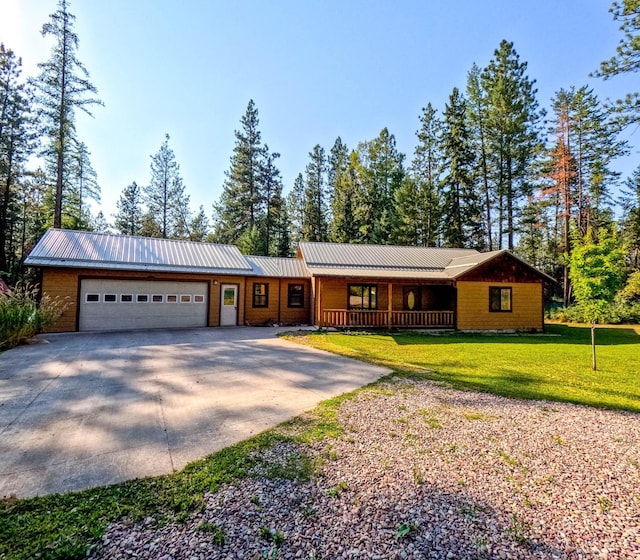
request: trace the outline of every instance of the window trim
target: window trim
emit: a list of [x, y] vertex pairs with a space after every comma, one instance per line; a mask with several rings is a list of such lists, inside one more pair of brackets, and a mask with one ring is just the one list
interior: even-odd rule
[[[489, 300], [488, 305], [490, 313], [511, 313], [513, 310], [513, 288], [510, 286], [489, 286]], [[500, 304], [500, 309], [492, 309], [492, 303], [494, 300], [493, 294], [497, 291]], [[509, 295], [508, 299], [509, 307], [508, 309], [502, 309], [503, 299], [503, 292], [507, 292]]]
[[[85, 293], [85, 303], [101, 303], [101, 294], [93, 292], [89, 293]], [[91, 297], [95, 297], [98, 299], [89, 299], [90, 295]]]
[[[288, 293], [287, 304], [288, 308], [304, 308], [304, 283], [288, 283]], [[300, 291], [296, 293], [292, 293], [294, 288], [300, 288]], [[298, 298], [300, 302], [294, 303], [292, 299], [292, 295], [297, 302]]]
[[[347, 306], [348, 310], [378, 310], [378, 284], [349, 283], [347, 291]], [[369, 293], [368, 296], [368, 300], [369, 304], [367, 308], [363, 306], [355, 307], [351, 305], [351, 287], [358, 287], [367, 288]], [[375, 305], [372, 306], [372, 287], [375, 292]], [[363, 291], [362, 300], [364, 305], [364, 291]]]
[[[125, 294], [120, 294], [119, 302], [122, 303], [129, 304], [127, 303], [132, 303], [134, 302], [134, 298], [133, 294], [129, 293]], [[126, 299], [124, 298], [129, 298], [131, 299]]]
[[110, 293], [112, 292], [103, 294], [103, 302], [106, 303], [117, 303], [118, 299], [118, 297], [116, 293]]
[[[267, 308], [269, 305], [269, 284], [266, 282], [254, 282], [252, 289], [252, 308]], [[260, 293], [256, 295], [256, 288], [259, 286], [264, 286], [264, 294]]]

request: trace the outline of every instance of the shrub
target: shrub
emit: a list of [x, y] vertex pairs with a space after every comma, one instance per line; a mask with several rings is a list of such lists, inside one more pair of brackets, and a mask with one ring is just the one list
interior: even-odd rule
[[54, 323], [62, 315], [67, 305], [58, 298], [54, 298], [44, 295], [38, 304], [37, 297], [37, 289], [30, 284], [17, 285], [14, 290], [4, 294], [0, 294], [0, 349], [5, 349], [13, 347], [30, 339]]

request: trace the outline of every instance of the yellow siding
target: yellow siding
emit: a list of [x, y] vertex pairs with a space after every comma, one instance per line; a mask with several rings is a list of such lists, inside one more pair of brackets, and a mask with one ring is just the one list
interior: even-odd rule
[[[509, 330], [538, 331], [543, 329], [543, 301], [542, 282], [536, 283], [467, 282], [457, 282], [457, 329], [462, 330]], [[491, 286], [512, 288], [512, 312], [489, 312], [489, 290]]]

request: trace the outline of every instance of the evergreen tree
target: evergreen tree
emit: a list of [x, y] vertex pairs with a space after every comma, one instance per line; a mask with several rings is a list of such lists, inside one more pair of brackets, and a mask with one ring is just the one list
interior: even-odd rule
[[495, 192], [498, 204], [498, 248], [502, 248], [505, 234], [507, 238], [507, 248], [514, 249], [519, 204], [520, 200], [530, 195], [533, 189], [531, 181], [532, 173], [532, 165], [539, 148], [538, 127], [542, 114], [538, 109], [534, 84], [526, 75], [527, 62], [521, 62], [511, 43], [503, 40], [489, 64], [482, 73], [480, 79], [482, 88], [486, 94], [486, 122], [488, 157], [488, 166], [492, 171]]
[[10, 49], [7, 49], [0, 43], [0, 271], [8, 272], [14, 255], [15, 245], [13, 241], [19, 213], [18, 199], [19, 184], [23, 171], [23, 167], [33, 149], [33, 134], [28, 95], [25, 84], [20, 81], [21, 69], [21, 62]]
[[317, 144], [309, 154], [310, 160], [306, 168], [306, 176], [304, 196], [304, 214], [302, 226], [302, 240], [307, 241], [327, 241], [327, 231], [326, 184], [326, 176], [327, 164], [324, 149]]
[[91, 215], [87, 207], [87, 198], [100, 203], [100, 187], [97, 181], [97, 175], [91, 164], [89, 157], [90, 153], [83, 142], [73, 141], [73, 147], [69, 161], [70, 167], [68, 176], [69, 186], [67, 199], [63, 205], [63, 213], [68, 215], [75, 223], [73, 229], [86, 229], [89, 225]]
[[638, 167], [626, 181], [621, 202], [622, 208], [622, 233], [623, 241], [629, 251], [629, 264], [633, 269], [640, 270], [640, 167]]
[[[442, 216], [442, 204], [440, 190], [440, 177], [442, 165], [442, 122], [437, 116], [437, 112], [429, 102], [423, 110], [420, 119], [421, 127], [416, 133], [418, 141], [410, 169], [410, 180], [404, 181], [401, 187], [402, 192], [396, 198], [396, 209], [400, 222], [399, 226], [403, 231], [398, 240], [405, 239], [407, 243], [433, 247], [439, 245]], [[406, 236], [407, 230], [414, 231], [415, 235]], [[415, 242], [410, 241], [411, 237], [415, 237]]]
[[190, 225], [189, 230], [190, 231], [189, 238], [192, 241], [203, 242], [208, 238], [210, 227], [209, 220], [202, 205], [200, 205], [199, 210], [193, 218]]
[[335, 179], [332, 202], [332, 219], [330, 229], [330, 240], [334, 242], [347, 243], [357, 242], [359, 235], [359, 228], [357, 220], [355, 207], [358, 194], [361, 189], [360, 175], [361, 171], [357, 153], [353, 151], [348, 157], [348, 162], [345, 169]]
[[142, 218], [143, 214], [142, 205], [142, 193], [140, 188], [135, 181], [124, 189], [119, 199], [116, 204], [118, 211], [114, 217], [114, 226], [122, 235], [140, 235], [142, 228]]
[[145, 197], [149, 215], [158, 225], [157, 231], [162, 238], [169, 238], [173, 237], [184, 238], [188, 237], [188, 229], [187, 225], [191, 219], [188, 207], [189, 198], [186, 194], [179, 171], [179, 166], [176, 161], [174, 152], [169, 146], [169, 135], [165, 134], [165, 139], [158, 152], [151, 156], [151, 179], [149, 184], [144, 190]]
[[250, 100], [245, 113], [241, 119], [241, 130], [235, 131], [236, 141], [232, 156], [230, 169], [226, 173], [226, 178], [220, 200], [216, 207], [217, 222], [216, 229], [216, 238], [222, 243], [235, 243], [247, 229], [257, 225], [260, 215], [260, 207], [262, 194], [260, 186], [260, 173], [264, 151], [261, 141], [261, 134], [258, 128], [259, 123], [258, 111], [252, 99]]
[[488, 139], [489, 132], [488, 119], [488, 112], [489, 106], [487, 93], [483, 88], [480, 68], [474, 63], [467, 77], [467, 115], [470, 131], [473, 141], [474, 151], [476, 155], [477, 167], [475, 181], [480, 186], [483, 197], [483, 205], [484, 227], [486, 238], [485, 245], [488, 251], [493, 251], [493, 204], [495, 197], [495, 186], [492, 181], [490, 165], [490, 153]]
[[[616, 55], [607, 60], [602, 62], [599, 69], [593, 74], [606, 80], [621, 74], [637, 72], [640, 68], [640, 2], [636, 0], [615, 0], [612, 5], [610, 11], [613, 15], [614, 20], [620, 22], [620, 29], [624, 35], [617, 46]], [[613, 108], [618, 118], [617, 123], [623, 126], [640, 122], [640, 95], [636, 92], [628, 94], [624, 99], [617, 100]]]
[[286, 203], [288, 216], [290, 221], [291, 228], [290, 232], [291, 242], [295, 247], [302, 239], [302, 232], [305, 210], [304, 211], [305, 191], [305, 185], [302, 173], [299, 173], [295, 180], [292, 189], [288, 195]]
[[329, 237], [332, 238], [334, 234], [333, 216], [334, 206], [335, 192], [338, 187], [338, 183], [342, 181], [343, 175], [345, 174], [349, 164], [349, 153], [346, 143], [345, 145], [339, 136], [335, 141], [331, 149], [328, 157], [327, 176], [327, 198], [329, 202], [329, 208], [330, 218], [328, 219], [329, 225]]
[[79, 43], [77, 34], [73, 30], [74, 16], [68, 12], [68, 0], [59, 0], [57, 11], [50, 15], [50, 21], [42, 26], [42, 36], [52, 35], [55, 41], [50, 60], [39, 64], [42, 73], [33, 81], [38, 91], [36, 99], [40, 107], [40, 114], [49, 142], [47, 153], [55, 162], [54, 227], [62, 227], [64, 186], [66, 182], [65, 174], [75, 132], [75, 110], [79, 109], [90, 115], [89, 106], [94, 105], [102, 105], [101, 101], [95, 97], [97, 90], [89, 80], [89, 73], [77, 57], [76, 53]]
[[278, 232], [281, 233], [281, 217], [283, 213], [285, 204], [282, 194], [282, 183], [280, 173], [275, 164], [275, 160], [280, 157], [279, 153], [271, 153], [265, 144], [263, 152], [263, 157], [260, 162], [260, 169], [258, 181], [260, 194], [259, 207], [261, 218], [259, 224], [262, 237], [262, 253], [253, 253], [276, 256], [281, 249], [278, 245]]
[[466, 104], [458, 89], [454, 88], [444, 112], [443, 143], [443, 153], [445, 165], [442, 182], [444, 206], [443, 244], [448, 247], [462, 247], [477, 248], [483, 246], [483, 239], [479, 200], [472, 181], [475, 162], [466, 117]]
[[107, 221], [102, 211], [100, 210], [95, 217], [91, 216], [89, 217], [89, 221], [88, 228], [92, 231], [99, 233], [106, 233], [109, 231], [110, 225]]

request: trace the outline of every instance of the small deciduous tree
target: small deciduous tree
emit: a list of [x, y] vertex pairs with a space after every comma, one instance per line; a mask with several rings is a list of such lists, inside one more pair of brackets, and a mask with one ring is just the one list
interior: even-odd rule
[[595, 327], [596, 323], [606, 320], [607, 310], [617, 292], [623, 285], [625, 274], [625, 266], [626, 250], [620, 242], [614, 229], [609, 230], [601, 228], [597, 241], [594, 237], [592, 228], [588, 228], [586, 235], [581, 237], [578, 230], [574, 227], [573, 249], [570, 256], [569, 266], [574, 295], [578, 306], [582, 307], [582, 314], [591, 321], [592, 363], [592, 369], [596, 371], [596, 348]]

